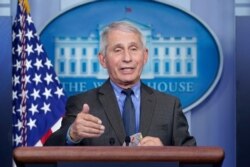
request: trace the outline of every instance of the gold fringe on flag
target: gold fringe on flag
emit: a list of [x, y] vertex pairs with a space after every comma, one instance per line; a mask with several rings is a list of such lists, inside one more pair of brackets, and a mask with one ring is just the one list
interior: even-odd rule
[[30, 11], [30, 8], [28, 0], [18, 0], [19, 3], [22, 4], [23, 7], [27, 14], [28, 13], [29, 15]]

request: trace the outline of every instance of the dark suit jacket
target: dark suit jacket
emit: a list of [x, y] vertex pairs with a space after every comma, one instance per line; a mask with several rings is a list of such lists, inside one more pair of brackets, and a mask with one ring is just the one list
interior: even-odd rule
[[[46, 141], [45, 145], [58, 146], [66, 145], [66, 134], [69, 127], [75, 119], [77, 114], [81, 111], [84, 103], [88, 104], [90, 108], [90, 113], [101, 119], [103, 124], [105, 127], [105, 132], [98, 138], [87, 138], [82, 140], [78, 145], [99, 146], [118, 145], [122, 145], [125, 139], [125, 131], [116, 97], [109, 80], [107, 80], [101, 87], [70, 97], [67, 102], [66, 109], [66, 114], [63, 119], [61, 128], [50, 136], [50, 138]], [[164, 145], [173, 145], [177, 146], [184, 145], [196, 145], [195, 139], [189, 135], [187, 121], [182, 111], [179, 100], [172, 96], [154, 90], [142, 83], [141, 86], [141, 111], [139, 132], [141, 132], [143, 136], [152, 136], [160, 138]]]

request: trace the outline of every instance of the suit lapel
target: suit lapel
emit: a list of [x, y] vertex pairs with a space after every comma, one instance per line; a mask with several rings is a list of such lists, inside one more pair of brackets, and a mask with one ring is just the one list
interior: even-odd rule
[[122, 121], [121, 115], [119, 109], [118, 103], [111, 85], [109, 80], [108, 80], [100, 87], [99, 92], [99, 98], [103, 106], [105, 112], [108, 118], [110, 123], [114, 130], [117, 135], [118, 139], [119, 139], [120, 143], [123, 143], [126, 135], [125, 132]]
[[153, 91], [143, 84], [141, 86], [141, 102], [140, 125], [140, 131], [144, 137], [145, 136], [146, 136], [148, 131], [151, 124], [151, 123], [155, 109], [156, 99], [154, 95]]

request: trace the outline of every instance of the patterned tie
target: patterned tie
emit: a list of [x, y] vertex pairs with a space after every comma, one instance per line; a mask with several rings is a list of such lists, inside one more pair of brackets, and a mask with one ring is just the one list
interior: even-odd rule
[[128, 136], [130, 136], [136, 133], [135, 116], [135, 109], [132, 101], [131, 94], [133, 94], [133, 90], [131, 89], [125, 89], [121, 92], [124, 93], [126, 95], [125, 102], [124, 100], [123, 115], [123, 121], [127, 137]]

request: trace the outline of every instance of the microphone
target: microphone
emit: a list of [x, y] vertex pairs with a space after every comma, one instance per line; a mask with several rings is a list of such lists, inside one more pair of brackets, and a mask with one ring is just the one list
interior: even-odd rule
[[126, 136], [125, 139], [126, 146], [129, 146], [130, 140], [131, 142], [130, 136]]
[[115, 140], [112, 136], [109, 140], [109, 143], [111, 146], [115, 144]]

